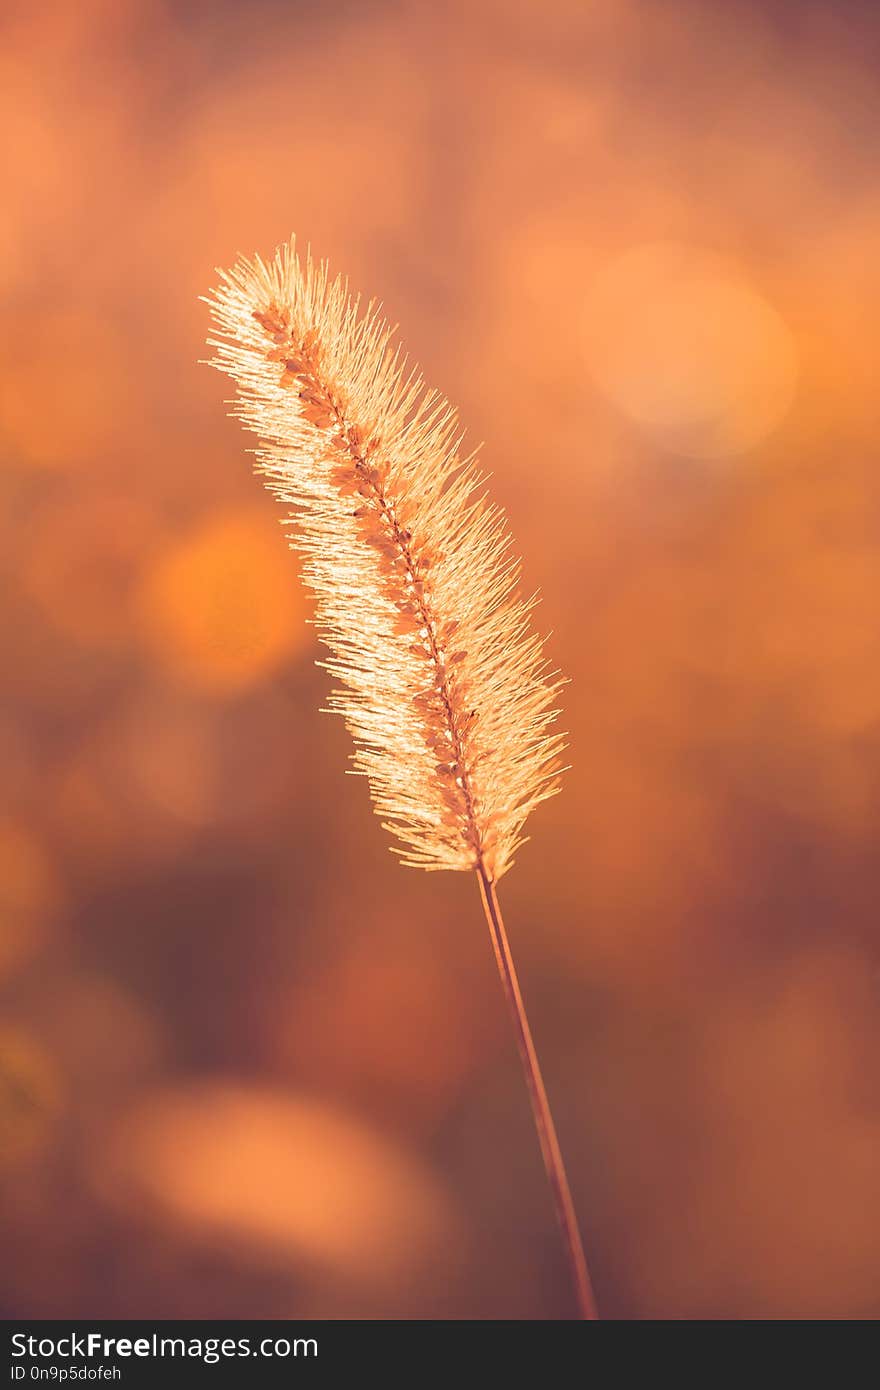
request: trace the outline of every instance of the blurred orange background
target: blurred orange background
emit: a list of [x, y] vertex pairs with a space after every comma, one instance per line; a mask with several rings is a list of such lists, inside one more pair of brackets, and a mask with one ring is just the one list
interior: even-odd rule
[[222, 405], [229, 385], [201, 365], [214, 266], [296, 235], [384, 305], [429, 379], [457, 402], [510, 517], [555, 661], [572, 677], [564, 699], [572, 762], [564, 794], [538, 813], [503, 900], [603, 1308], [609, 1318], [873, 1316], [880, 1314], [880, 974], [877, 943], [880, 684], [876, 346], [869, 306], [878, 296], [878, 15], [870, 4], [540, 0], [306, 5], [283, 0], [14, 0], [4, 6], [0, 50], [4, 177], [0, 220], [3, 677], [0, 710], [0, 1169], [3, 1312], [30, 1317], [567, 1317], [573, 1312], [564, 1266], [474, 881], [398, 868], [360, 782], [346, 777], [346, 731], [317, 710], [327, 697], [308, 611], [274, 506], [250, 473], [247, 441]]

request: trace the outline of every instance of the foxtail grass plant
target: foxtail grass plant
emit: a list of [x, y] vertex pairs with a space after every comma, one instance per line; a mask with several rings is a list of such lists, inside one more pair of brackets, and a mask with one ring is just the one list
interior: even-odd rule
[[258, 437], [257, 468], [288, 513], [289, 542], [302, 556], [303, 578], [314, 592], [317, 628], [331, 656], [324, 664], [338, 684], [329, 700], [354, 736], [354, 769], [368, 778], [374, 806], [405, 864], [429, 870], [462, 870], [475, 873], [519, 1052], [582, 1319], [596, 1319], [597, 1313], [566, 1172], [500, 909], [496, 885], [514, 863], [529, 812], [557, 791], [563, 738], [555, 729], [560, 678], [549, 669], [530, 619], [535, 600], [519, 597], [519, 571], [502, 511], [485, 496], [475, 459], [461, 456], [462, 437], [455, 411], [409, 364], [374, 302], [362, 307], [341, 278], [330, 279], [326, 264], [298, 257], [293, 240], [267, 264], [258, 257], [235, 265], [208, 299], [216, 329], [213, 364], [238, 385], [234, 413]]

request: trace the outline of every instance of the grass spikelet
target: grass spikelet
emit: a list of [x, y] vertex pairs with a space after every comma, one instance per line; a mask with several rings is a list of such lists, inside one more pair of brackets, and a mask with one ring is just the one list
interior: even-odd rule
[[529, 812], [557, 791], [562, 736], [554, 731], [558, 678], [549, 671], [530, 617], [534, 603], [518, 594], [519, 571], [502, 512], [485, 497], [474, 458], [461, 456], [461, 433], [454, 409], [409, 366], [375, 303], [362, 308], [341, 278], [330, 279], [326, 265], [299, 259], [292, 240], [267, 264], [259, 258], [238, 262], [208, 299], [217, 330], [214, 365], [236, 381], [235, 414], [258, 436], [257, 467], [290, 514], [290, 542], [303, 556], [303, 577], [315, 592], [317, 628], [331, 655], [324, 664], [339, 683], [330, 700], [354, 736], [356, 770], [368, 778], [377, 812], [401, 844], [404, 863], [427, 869], [474, 870], [516, 1038], [545, 1165], [567, 1254], [580, 1316], [592, 1320], [597, 1314], [569, 1185], [498, 901], [496, 883], [512, 865]]
[[511, 867], [529, 812], [556, 791], [561, 737], [552, 731], [558, 682], [549, 672], [529, 617], [532, 604], [517, 595], [518, 571], [502, 512], [483, 495], [475, 460], [460, 458], [461, 435], [455, 412], [407, 363], [374, 304], [361, 311], [342, 279], [330, 279], [326, 265], [299, 259], [291, 242], [268, 265], [258, 258], [238, 263], [209, 300], [218, 331], [215, 364], [238, 383], [235, 413], [260, 438], [256, 464], [273, 493], [292, 511], [291, 543], [303, 554], [303, 578], [315, 591], [318, 632], [332, 654], [325, 665], [340, 684], [330, 699], [354, 736], [356, 769], [367, 776], [377, 813], [401, 843], [403, 862], [428, 869], [474, 870], [482, 866], [494, 882]]

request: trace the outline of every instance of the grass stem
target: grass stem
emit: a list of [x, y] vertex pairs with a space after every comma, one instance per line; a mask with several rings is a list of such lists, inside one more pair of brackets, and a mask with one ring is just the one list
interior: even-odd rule
[[513, 1024], [547, 1176], [553, 1195], [557, 1216], [570, 1269], [580, 1318], [584, 1320], [598, 1320], [598, 1313], [569, 1184], [552, 1114], [520, 989], [494, 883], [481, 864], [477, 871], [483, 904], [502, 984]]

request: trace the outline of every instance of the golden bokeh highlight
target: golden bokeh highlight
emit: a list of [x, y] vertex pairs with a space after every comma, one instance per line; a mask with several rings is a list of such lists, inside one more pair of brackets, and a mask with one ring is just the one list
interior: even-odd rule
[[795, 342], [778, 311], [733, 267], [726, 265], [723, 259], [687, 245], [662, 243], [629, 249], [599, 271], [587, 293], [584, 308], [584, 337], [592, 373], [614, 403], [661, 447], [686, 456], [711, 459], [739, 454], [753, 447], [782, 420], [792, 403], [798, 372]]
[[280, 531], [273, 535], [269, 512], [221, 512], [202, 521], [163, 557], [145, 580], [141, 600], [141, 619], [144, 636], [163, 665], [187, 684], [220, 692], [241, 689], [257, 683], [293, 654], [308, 647], [311, 638], [305, 625], [306, 609], [297, 585], [295, 570]]
[[111, 1200], [132, 1194], [150, 1204], [159, 1220], [185, 1223], [199, 1233], [309, 1267], [330, 1268], [337, 1276], [382, 1285], [412, 1276], [423, 1266], [445, 1260], [460, 1237], [456, 1210], [443, 1188], [421, 1163], [368, 1126], [326, 1104], [285, 1092], [214, 1085], [161, 1093], [146, 1098], [118, 1126], [95, 1177]]

